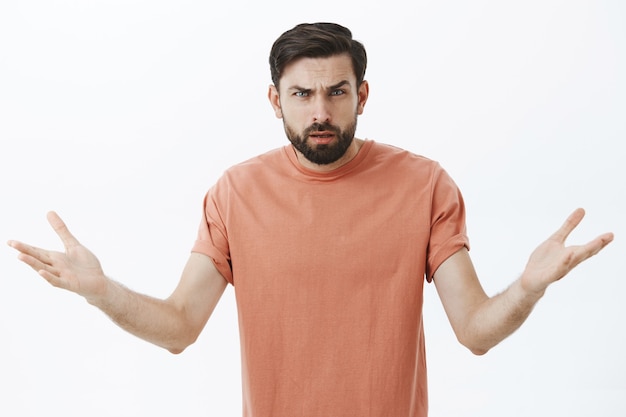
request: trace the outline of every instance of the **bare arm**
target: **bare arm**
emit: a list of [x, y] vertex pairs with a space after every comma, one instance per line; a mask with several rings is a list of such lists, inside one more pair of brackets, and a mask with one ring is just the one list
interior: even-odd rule
[[493, 347], [520, 327], [550, 284], [562, 278], [581, 262], [596, 254], [613, 240], [613, 235], [609, 233], [604, 234], [584, 245], [566, 247], [564, 244], [567, 237], [580, 222], [584, 216], [584, 211], [580, 208], [570, 215], [562, 227], [532, 253], [521, 277], [503, 292], [491, 298], [487, 296], [481, 287], [467, 250], [463, 249], [450, 257], [439, 267], [434, 276], [436, 287], [458, 340], [476, 354], [483, 354]]
[[106, 277], [97, 258], [71, 234], [64, 223], [56, 213], [50, 212], [47, 218], [66, 248], [64, 253], [45, 250], [15, 241], [10, 241], [9, 245], [19, 251], [19, 259], [30, 266], [52, 285], [77, 293], [111, 317], [114, 322], [136, 336], [167, 349], [173, 353], [179, 353], [195, 341], [210, 316], [226, 287], [227, 283], [207, 256], [192, 252], [184, 269], [178, 285], [172, 294], [165, 301], [137, 293]]

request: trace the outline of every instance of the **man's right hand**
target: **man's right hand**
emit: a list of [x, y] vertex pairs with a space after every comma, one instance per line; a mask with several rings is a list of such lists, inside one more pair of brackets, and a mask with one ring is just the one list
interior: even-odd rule
[[18, 241], [9, 241], [8, 245], [20, 252], [18, 259], [27, 264], [52, 285], [61, 288], [71, 291], [83, 296], [88, 300], [102, 296], [106, 293], [107, 281], [99, 261], [94, 254], [85, 247], [71, 234], [63, 220], [54, 212], [49, 212], [47, 218], [50, 224], [61, 240], [65, 248], [65, 253], [38, 248]]
[[52, 285], [77, 293], [104, 312], [118, 325], [133, 334], [145, 340], [167, 349], [173, 353], [179, 353], [196, 340], [228, 284], [208, 256], [200, 253], [191, 253], [175, 291], [166, 299], [157, 299], [132, 291], [105, 276], [98, 259], [71, 234], [65, 224], [56, 213], [50, 212], [47, 217], [50, 224], [63, 242], [65, 249], [64, 253], [37, 248], [17, 241], [9, 241], [8, 244], [20, 252], [18, 258], [32, 268]]

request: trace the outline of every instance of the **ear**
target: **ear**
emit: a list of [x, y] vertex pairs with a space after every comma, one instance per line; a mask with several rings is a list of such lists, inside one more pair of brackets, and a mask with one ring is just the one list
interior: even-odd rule
[[280, 98], [278, 90], [275, 85], [270, 85], [269, 88], [268, 94], [268, 98], [274, 110], [276, 117], [280, 119], [282, 118], [282, 111], [280, 103]]
[[358, 96], [357, 114], [360, 115], [362, 114], [369, 95], [369, 85], [367, 81], [363, 80], [357, 92]]

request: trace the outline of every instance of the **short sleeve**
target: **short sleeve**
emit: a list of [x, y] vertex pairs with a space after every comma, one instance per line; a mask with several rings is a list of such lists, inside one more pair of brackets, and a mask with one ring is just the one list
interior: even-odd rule
[[231, 266], [228, 239], [225, 223], [218, 204], [219, 198], [219, 183], [209, 190], [204, 199], [201, 220], [199, 225], [197, 238], [192, 248], [192, 252], [202, 253], [210, 257], [218, 270], [221, 274], [229, 283], [233, 284], [233, 276]]
[[437, 165], [438, 171], [433, 175], [432, 190], [432, 198], [430, 235], [428, 247], [426, 271], [426, 279], [430, 282], [438, 267], [449, 257], [465, 246], [469, 251], [469, 240], [467, 236], [465, 218], [465, 207], [462, 195], [458, 187], [445, 170]]

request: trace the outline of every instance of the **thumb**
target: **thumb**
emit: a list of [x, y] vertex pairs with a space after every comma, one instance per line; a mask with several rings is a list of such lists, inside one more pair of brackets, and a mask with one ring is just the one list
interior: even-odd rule
[[64, 222], [56, 212], [51, 211], [47, 213], [47, 219], [49, 223], [61, 240], [66, 249], [76, 246], [80, 245], [79, 241], [72, 235]]

